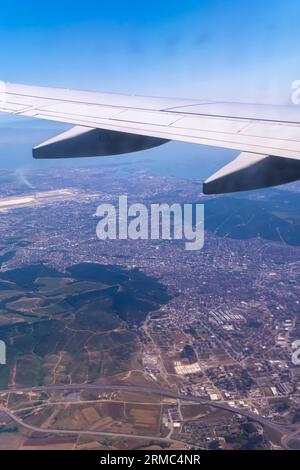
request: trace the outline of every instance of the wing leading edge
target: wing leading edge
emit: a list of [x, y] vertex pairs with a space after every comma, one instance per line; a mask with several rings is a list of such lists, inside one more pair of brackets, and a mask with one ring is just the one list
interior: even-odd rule
[[191, 100], [120, 95], [11, 84], [0, 82], [0, 111], [35, 118], [62, 122], [74, 125], [74, 129], [40, 145], [33, 150], [34, 158], [63, 158], [67, 157], [112, 155], [137, 151], [161, 145], [171, 140], [175, 140], [237, 150], [242, 152], [239, 158], [205, 182], [204, 191], [208, 193], [239, 191], [289, 182], [300, 178], [300, 108], [284, 106], [271, 106]]

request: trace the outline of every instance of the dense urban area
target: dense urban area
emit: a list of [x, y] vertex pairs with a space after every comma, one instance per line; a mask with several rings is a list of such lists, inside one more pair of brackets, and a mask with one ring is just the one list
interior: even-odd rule
[[[120, 171], [116, 166], [85, 167], [64, 171], [52, 169], [29, 171], [24, 175], [7, 172], [1, 173], [0, 222], [0, 338], [7, 346], [7, 365], [0, 365], [0, 448], [35, 449], [295, 449], [300, 448], [300, 367], [295, 360], [293, 345], [300, 337], [300, 246], [299, 185], [235, 195], [204, 197], [199, 181], [151, 175], [129, 164]], [[205, 245], [201, 251], [186, 251], [184, 240], [98, 240], [96, 233], [98, 205], [104, 202], [117, 205], [119, 195], [127, 195], [129, 203], [202, 203], [205, 207]]]

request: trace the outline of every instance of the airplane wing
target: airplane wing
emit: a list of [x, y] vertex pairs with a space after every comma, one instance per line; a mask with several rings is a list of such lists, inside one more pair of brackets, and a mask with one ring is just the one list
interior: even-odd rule
[[0, 81], [0, 111], [35, 118], [62, 122], [74, 125], [72, 129], [39, 145], [33, 149], [33, 157], [38, 158], [59, 158], [110, 155], [133, 152], [157, 146], [173, 140], [237, 150], [242, 153], [235, 160], [212, 176], [204, 184], [204, 193], [210, 194], [239, 191], [276, 185], [300, 179], [300, 107], [279, 106], [176, 99], [120, 95], [11, 84]]

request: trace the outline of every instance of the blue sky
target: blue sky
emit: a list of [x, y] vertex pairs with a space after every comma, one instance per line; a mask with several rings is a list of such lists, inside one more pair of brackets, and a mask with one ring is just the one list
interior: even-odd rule
[[291, 81], [300, 78], [300, 63], [299, 59], [300, 30], [299, 26], [300, 8], [299, 0], [196, 0], [107, 1], [13, 1], [1, 2], [0, 19], [0, 78], [11, 81], [80, 88], [90, 88], [108, 91], [143, 94], [234, 99], [246, 101], [289, 102]]
[[[15, 82], [134, 94], [234, 100], [247, 102], [288, 103], [290, 99], [292, 81], [300, 79], [300, 62], [299, 58], [300, 32], [299, 24], [300, 12], [300, 0], [173, 0], [132, 1], [128, 0], [92, 1], [53, 0], [49, 1], [13, 1], [0, 2], [0, 79]], [[38, 136], [32, 137], [28, 133], [24, 154], [30, 153], [30, 146], [39, 142]], [[9, 139], [0, 132], [0, 152]], [[4, 117], [0, 117], [0, 131], [7, 122]], [[23, 141], [19, 133], [18, 142]]]

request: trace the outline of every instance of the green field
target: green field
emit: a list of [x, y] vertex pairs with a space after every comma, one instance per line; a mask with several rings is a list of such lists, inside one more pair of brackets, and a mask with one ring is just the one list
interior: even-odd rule
[[121, 374], [140, 367], [137, 353], [139, 349], [137, 334], [130, 327], [141, 323], [149, 312], [157, 309], [162, 304], [169, 300], [166, 290], [160, 283], [137, 270], [128, 270], [115, 266], [88, 263], [71, 267], [68, 272], [63, 274], [43, 265], [30, 266], [0, 273], [0, 338], [7, 343], [7, 366], [0, 367], [0, 387], [13, 386], [33, 386], [45, 384], [55, 384], [93, 382], [100, 378]]

